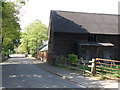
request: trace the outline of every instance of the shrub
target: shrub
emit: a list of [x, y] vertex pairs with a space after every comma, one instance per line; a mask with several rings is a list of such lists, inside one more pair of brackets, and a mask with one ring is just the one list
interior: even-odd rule
[[78, 64], [79, 60], [78, 61], [78, 56], [74, 54], [69, 54], [68, 57], [69, 62], [73, 64]]
[[67, 63], [67, 58], [66, 57], [61, 55], [60, 57], [61, 61], [63, 64]]
[[65, 57], [66, 56], [60, 55], [56, 57], [56, 64], [66, 64], [67, 62], [67, 58]]

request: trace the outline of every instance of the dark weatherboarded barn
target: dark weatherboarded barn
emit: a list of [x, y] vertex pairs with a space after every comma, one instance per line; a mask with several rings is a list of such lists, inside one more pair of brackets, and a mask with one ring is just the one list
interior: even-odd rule
[[[83, 58], [87, 60], [91, 60], [93, 58], [100, 58], [115, 59], [120, 60], [118, 53], [120, 49], [120, 46], [118, 42], [120, 42], [120, 41], [118, 38], [120, 37], [120, 33], [118, 31], [118, 15], [105, 14], [87, 13], [76, 12], [58, 11], [51, 11], [50, 17], [49, 34], [48, 54], [51, 57], [50, 55], [53, 55], [53, 57], [57, 55], [66, 55], [66, 56], [71, 53], [77, 54], [80, 57], [78, 58]], [[48, 62], [51, 62], [49, 56]]]

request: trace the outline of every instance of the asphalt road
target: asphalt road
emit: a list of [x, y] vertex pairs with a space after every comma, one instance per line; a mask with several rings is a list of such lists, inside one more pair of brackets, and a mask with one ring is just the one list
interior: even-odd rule
[[11, 56], [13, 57], [11, 58], [10, 59], [6, 61], [1, 64], [2, 66], [2, 87], [7, 88], [81, 88], [80, 86], [73, 83], [68, 80], [62, 78], [58, 76], [48, 72], [39, 67], [39, 63], [35, 64], [34, 65], [35, 60], [31, 59], [29, 59], [22, 57], [18, 56], [20, 57]]

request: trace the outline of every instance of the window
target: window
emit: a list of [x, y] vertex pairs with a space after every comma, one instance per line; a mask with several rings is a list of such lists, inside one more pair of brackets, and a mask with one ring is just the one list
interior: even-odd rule
[[88, 37], [88, 41], [95, 42], [96, 40], [96, 35], [89, 35]]

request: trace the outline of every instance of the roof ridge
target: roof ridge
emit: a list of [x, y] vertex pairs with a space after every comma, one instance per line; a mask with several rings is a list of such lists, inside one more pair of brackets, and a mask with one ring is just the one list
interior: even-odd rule
[[81, 12], [73, 11], [69, 11], [57, 10], [52, 10], [50, 11], [60, 12], [73, 13], [79, 13], [86, 14], [90, 14], [103, 15], [108, 15], [119, 16], [119, 14], [113, 14], [101, 13], [95, 13], [85, 12]]

